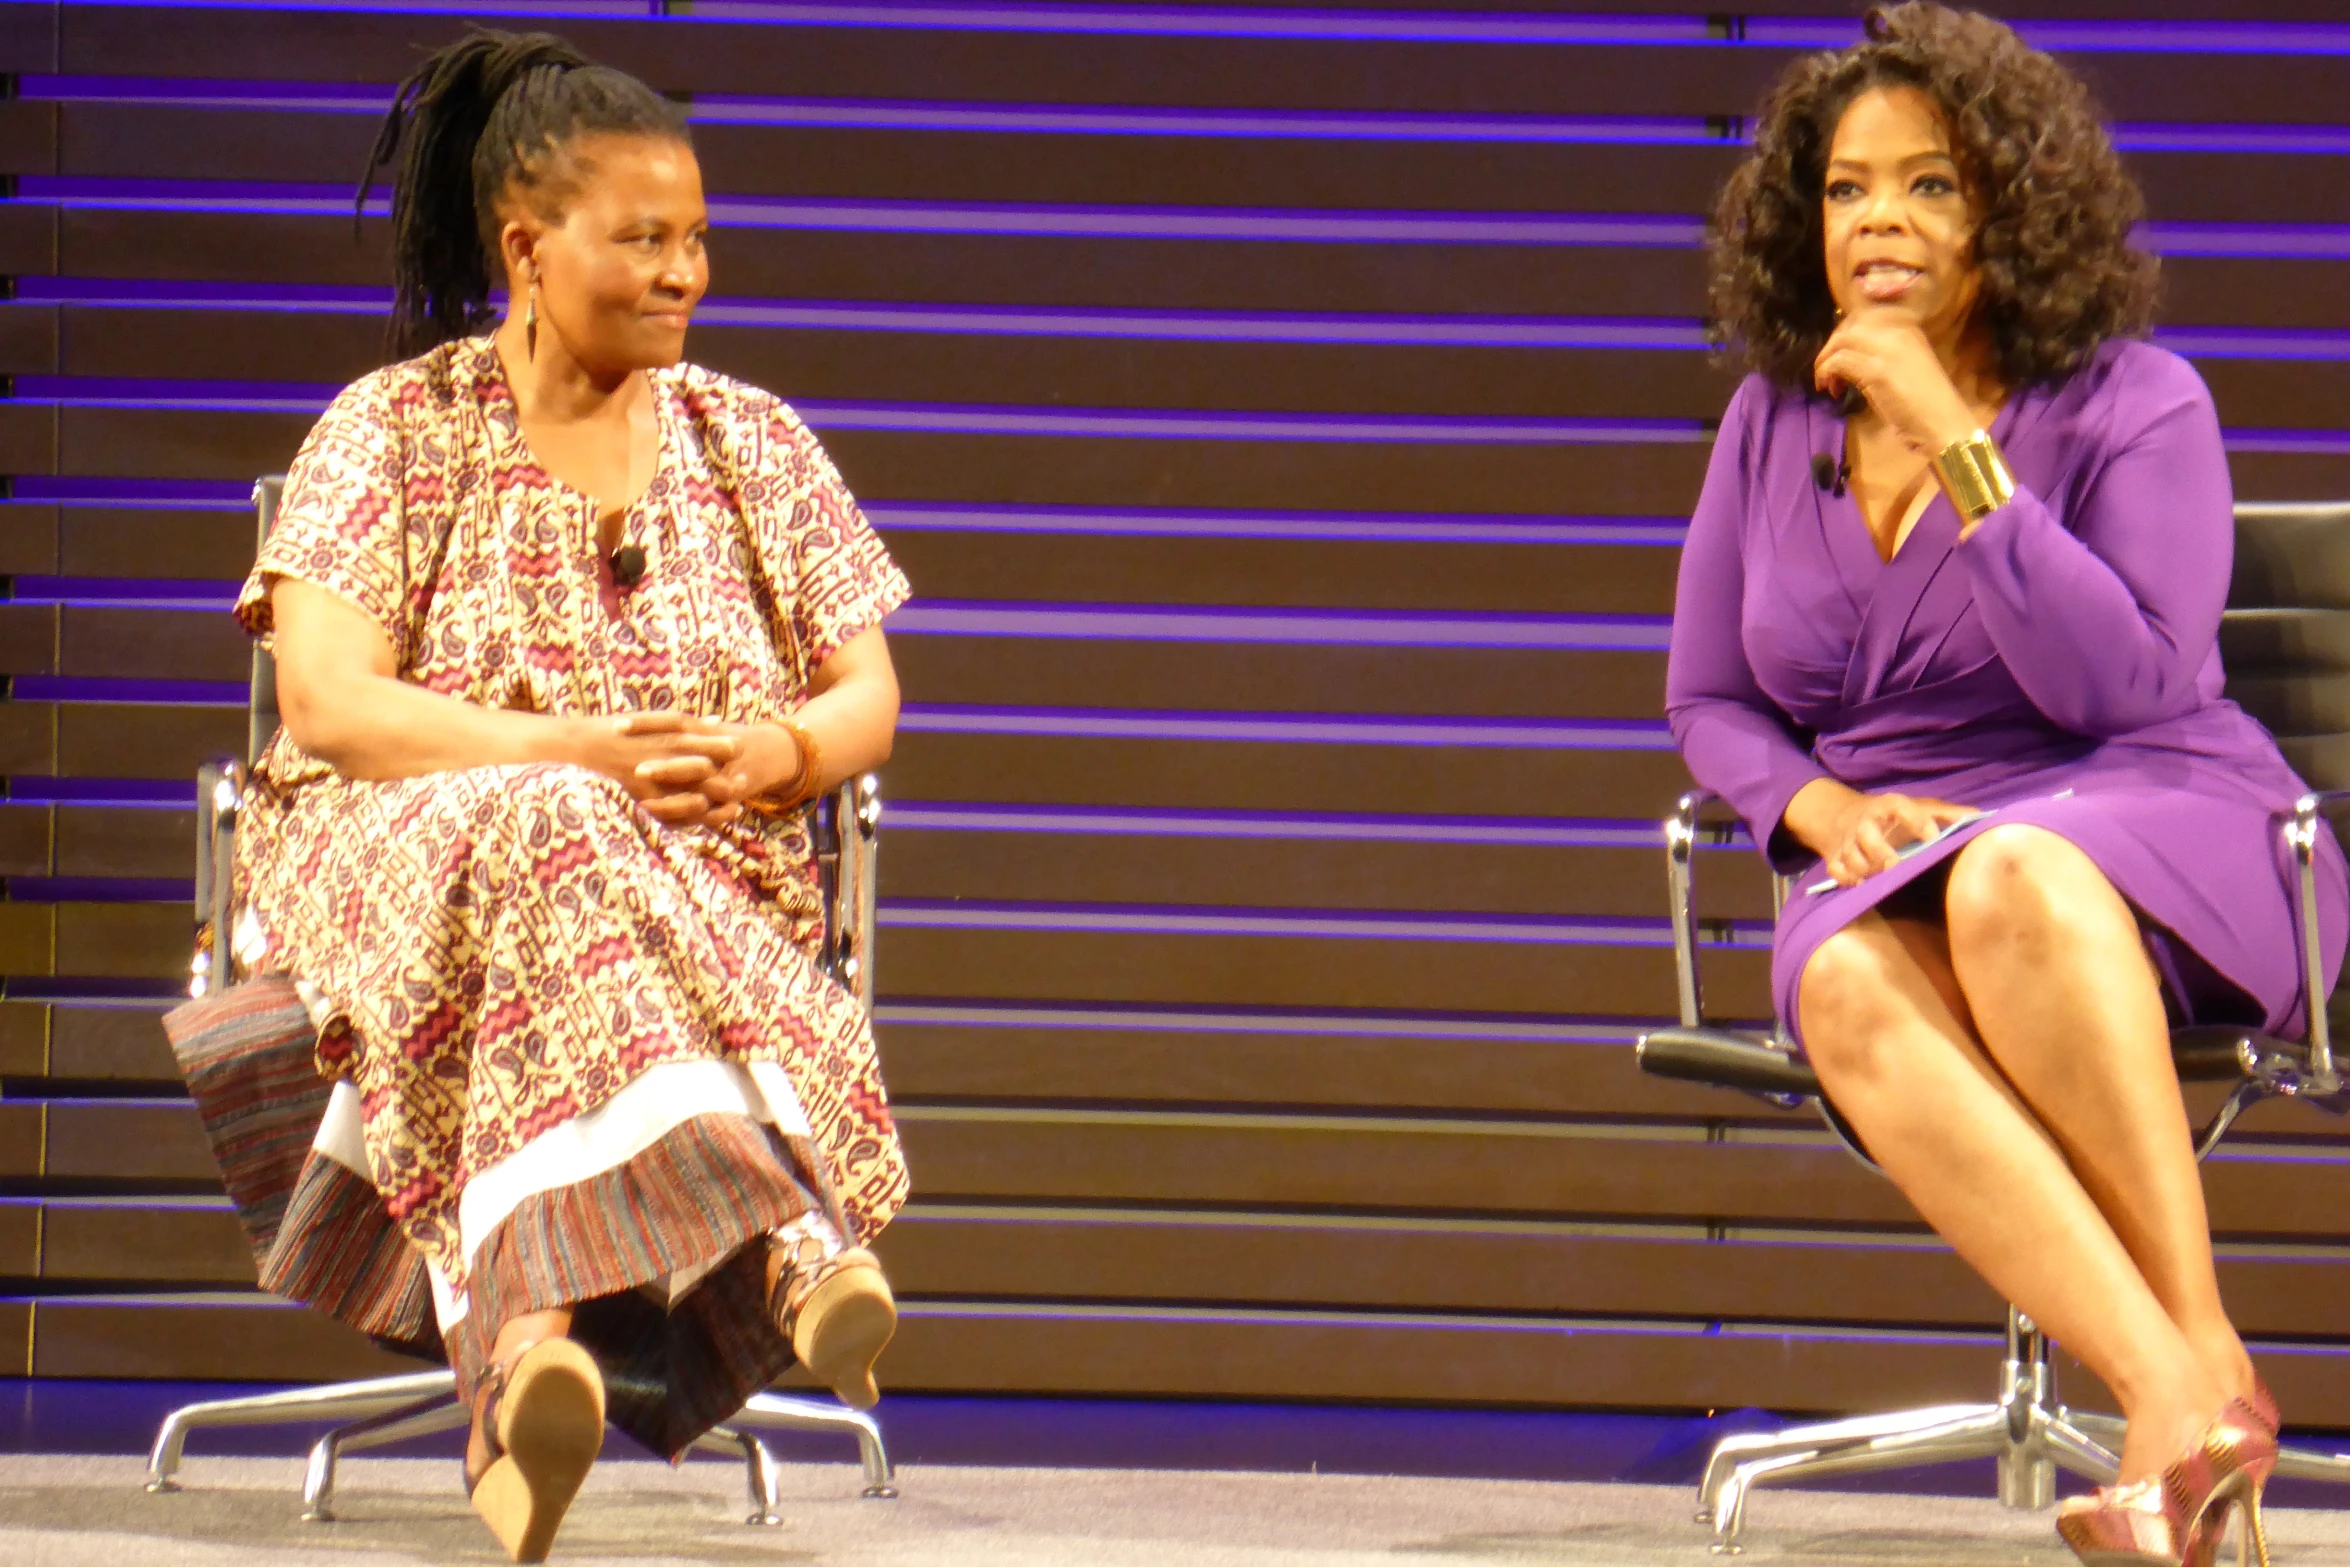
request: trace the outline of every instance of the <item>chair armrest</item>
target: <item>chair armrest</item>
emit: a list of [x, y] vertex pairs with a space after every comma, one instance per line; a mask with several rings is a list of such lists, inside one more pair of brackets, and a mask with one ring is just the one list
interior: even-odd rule
[[1821, 1092], [1818, 1078], [1807, 1062], [1759, 1038], [1726, 1030], [1699, 1028], [1665, 1028], [1651, 1031], [1640, 1038], [1636, 1047], [1640, 1068], [1649, 1075], [1794, 1099], [1817, 1098]]

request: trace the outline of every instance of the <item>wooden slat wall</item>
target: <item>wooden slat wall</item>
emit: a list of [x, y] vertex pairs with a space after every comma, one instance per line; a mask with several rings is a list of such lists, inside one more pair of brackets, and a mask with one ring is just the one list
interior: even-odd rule
[[[1692, 1407], [1856, 1408], [1986, 1393], [1999, 1303], [1811, 1121], [1637, 1074], [1628, 1037], [1673, 1004], [1654, 820], [1685, 781], [1657, 713], [1677, 541], [1729, 383], [1698, 344], [1699, 222], [1763, 86], [1792, 54], [1850, 30], [1794, 0], [1708, 17], [1672, 0], [1597, 0], [1436, 13], [1397, 3], [1285, 9], [1282, 32], [1209, 7], [1167, 9], [1154, 30], [869, 12], [807, 25], [760, 5], [581, 5], [559, 25], [587, 50], [688, 95], [722, 233], [696, 356], [803, 404], [919, 588], [891, 629], [912, 705], [886, 784], [882, 1037], [919, 1196], [883, 1244], [909, 1310], [892, 1385], [928, 1389]], [[0, 1373], [272, 1378], [356, 1373], [386, 1362], [331, 1322], [260, 1299], [154, 1017], [185, 971], [192, 767], [240, 741], [245, 645], [222, 609], [252, 554], [243, 483], [284, 464], [331, 388], [373, 367], [386, 278], [380, 212], [353, 242], [346, 193], [390, 81], [458, 25], [440, 12], [70, 4], [0, 6], [0, 269], [14, 284], [0, 311], [0, 575], [0, 774]], [[2100, 86], [2151, 199], [2168, 282], [2165, 334], [2212, 382], [2246, 498], [2350, 495], [2350, 35], [2327, 0], [2019, 5]], [[2312, 1421], [2350, 1424], [2350, 1315], [2334, 1221], [2350, 1184], [2339, 1128], [2271, 1105], [2207, 1172], [2231, 1298]], [[1715, 1006], [1760, 1011], [1767, 888], [1747, 854], [1705, 861]]]

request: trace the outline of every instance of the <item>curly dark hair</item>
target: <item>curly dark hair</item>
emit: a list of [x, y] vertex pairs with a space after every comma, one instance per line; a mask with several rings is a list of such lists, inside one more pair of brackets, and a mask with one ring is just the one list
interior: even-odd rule
[[2143, 197], [2116, 155], [2088, 91], [2076, 77], [1993, 18], [1921, 0], [1870, 11], [1862, 43], [1797, 60], [1775, 86], [1760, 113], [1752, 153], [1727, 181], [1710, 226], [1709, 336], [1723, 356], [1790, 388], [1810, 389], [1812, 363], [1836, 324], [1825, 268], [1822, 204], [1826, 160], [1837, 125], [1854, 98], [1875, 87], [1914, 86], [1938, 104], [1948, 122], [1962, 181], [1981, 215], [1974, 248], [1980, 275], [1979, 315], [2001, 377], [2011, 388], [2061, 378], [2110, 337], [2141, 335], [2152, 321], [2158, 262], [2130, 245], [2130, 232], [2144, 213]]

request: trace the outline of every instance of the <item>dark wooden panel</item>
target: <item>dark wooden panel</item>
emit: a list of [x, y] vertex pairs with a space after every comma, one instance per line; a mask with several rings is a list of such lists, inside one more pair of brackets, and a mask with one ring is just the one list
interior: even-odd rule
[[1677, 1133], [1526, 1122], [1015, 1110], [951, 1110], [909, 1106], [899, 1114], [910, 1162], [922, 1170], [926, 1200], [1145, 1201], [1360, 1210], [1441, 1211], [1887, 1226], [1917, 1223], [1901, 1194], [1823, 1133], [1748, 1133], [1762, 1141], [1709, 1142], [1695, 1128]]
[[211, 707], [146, 705], [133, 703], [100, 705], [11, 704], [36, 722], [55, 713], [54, 763], [49, 766], [10, 766], [9, 772], [39, 774], [54, 771], [66, 776], [99, 778], [192, 779], [198, 766], [224, 755], [242, 755], [247, 740], [244, 705]]
[[57, 905], [56, 972], [61, 975], [177, 979], [185, 978], [193, 942], [193, 916], [186, 904], [124, 904], [68, 903]]
[[14, 1075], [37, 1076], [49, 1070], [49, 1007], [18, 1002], [0, 1002], [0, 1076]]
[[246, 679], [252, 666], [252, 642], [242, 628], [226, 611], [69, 607], [64, 612], [58, 646], [58, 673], [97, 678], [162, 678], [226, 681]]
[[35, 1278], [40, 1272], [42, 1214], [37, 1205], [19, 1200], [0, 1200], [0, 1278]]
[[[1371, 940], [1342, 937], [918, 928], [895, 922], [885, 909], [881, 993], [898, 1001], [924, 998], [1418, 1010], [1471, 1010], [1518, 1014], [1663, 1018], [1675, 1009], [1670, 948], [1447, 939], [1442, 934]], [[1731, 1017], [1768, 1016], [1764, 954], [1728, 951], [1708, 968], [1709, 999]]]
[[43, 405], [0, 402], [0, 472], [15, 474], [44, 474], [57, 472], [58, 440], [57, 410]]
[[240, 579], [250, 570], [255, 548], [255, 523], [250, 511], [243, 509], [145, 509], [69, 506], [61, 509], [57, 569], [74, 576]]
[[886, 507], [875, 518], [894, 556], [925, 598], [1499, 612], [1671, 614], [1677, 548], [1631, 545], [1146, 536], [893, 527]]
[[43, 1106], [36, 1103], [0, 1101], [0, 1178], [31, 1179], [41, 1176]]
[[0, 904], [0, 975], [46, 975], [54, 971], [56, 909], [47, 905]]
[[178, 878], [192, 875], [195, 812], [145, 808], [66, 806], [56, 810], [54, 875], [71, 876]]
[[183, 1102], [85, 1100], [51, 1102], [47, 1107], [47, 1174], [53, 1178], [153, 1181], [217, 1180], [217, 1171], [200, 1121], [191, 1106]]
[[45, 1204], [46, 1229], [41, 1277], [61, 1281], [136, 1281], [252, 1287], [255, 1279], [254, 1259], [232, 1209], [183, 1203], [166, 1206], [129, 1203], [61, 1200]]
[[12, 98], [0, 102], [0, 176], [41, 176], [59, 173], [60, 106], [54, 103]]
[[[802, 399], [1052, 406], [1594, 418], [1714, 418], [1733, 392], [1736, 379], [1694, 351], [1369, 346], [844, 330], [810, 331], [703, 324], [693, 336], [696, 362]], [[347, 382], [379, 363], [380, 323], [372, 316], [265, 311], [131, 310], [71, 307], [66, 320], [68, 373], [105, 376], [150, 375], [162, 354], [185, 376]]]
[[[1413, 40], [1230, 38], [804, 25], [792, 27], [704, 21], [685, 26], [567, 17], [563, 32], [584, 52], [665, 88], [715, 93], [1139, 105], [1376, 108], [1535, 113], [1709, 114], [1743, 112], [1757, 101], [1790, 52], [1763, 48], [1650, 48], [1606, 45], [1444, 44]], [[445, 17], [309, 12], [295, 29], [273, 13], [106, 7], [75, 14], [64, 38], [65, 72], [391, 82], [414, 57], [453, 36]]]
[[33, 1307], [30, 1301], [0, 1301], [0, 1374], [33, 1376], [32, 1361], [33, 1332], [32, 1327]]
[[1297, 745], [1204, 740], [916, 733], [901, 731], [888, 768], [889, 790], [899, 798], [1020, 803], [1369, 812], [1390, 811], [1401, 800], [1432, 814], [1600, 817], [1661, 814], [1689, 784], [1679, 758], [1669, 751], [1495, 750], [1478, 752], [1471, 766], [1450, 752], [1382, 744]]
[[232, 1307], [207, 1298], [159, 1297], [150, 1299], [58, 1298], [37, 1303], [33, 1376], [133, 1378], [210, 1378], [272, 1382], [321, 1381], [412, 1373], [428, 1367], [374, 1348], [362, 1335], [321, 1313], [256, 1297]]
[[54, 573], [58, 568], [59, 508], [41, 504], [0, 503], [0, 576]]
[[[1451, 43], [1386, 39], [1231, 38], [803, 25], [791, 28], [707, 21], [687, 25], [567, 18], [564, 32], [585, 52], [666, 88], [700, 92], [1148, 105], [1415, 109], [1443, 112], [1671, 115], [1748, 113], [1795, 51], [1760, 45], [1664, 48], [1606, 44]], [[149, 10], [106, 7], [76, 14], [62, 41], [65, 72], [382, 81], [451, 34], [442, 17], [311, 12], [296, 29], [271, 12]], [[2350, 66], [2325, 54], [2111, 53], [2066, 55], [2117, 119], [2326, 122], [2350, 88]]]
[[0, 8], [0, 70], [12, 73], [43, 73], [56, 71], [59, 57], [59, 5], [53, 0], [42, 0], [38, 3], [11, 4]]
[[[1661, 850], [1657, 847], [1405, 842], [1372, 839], [1245, 836], [950, 829], [910, 826], [902, 818], [890, 822], [880, 863], [884, 898], [972, 898], [1013, 901], [1412, 910], [1664, 917], [1667, 911]], [[1758, 855], [1727, 853], [1709, 857], [1703, 871], [1708, 916], [1768, 920], [1772, 913], [1769, 878]]]
[[159, 1018], [166, 1003], [119, 1006], [56, 1005], [52, 1010], [51, 1071], [58, 1077], [72, 1079], [107, 1079], [176, 1083], [180, 1076]]
[[53, 875], [53, 849], [54, 807], [29, 803], [0, 805], [0, 877]]
[[2230, 468], [2235, 497], [2240, 501], [2334, 501], [2350, 495], [2350, 456], [2331, 453], [2287, 453], [2239, 452], [2230, 454]]
[[[1683, 515], [1695, 499], [1708, 449], [1700, 439], [1664, 443], [1551, 445], [1043, 436], [844, 430], [824, 431], [826, 443], [857, 493], [870, 499], [1259, 508], [1309, 506], [1353, 510], [1453, 511], [1551, 515], [1570, 505], [1579, 515]], [[62, 472], [86, 476], [232, 480], [283, 469], [316, 416], [287, 413], [73, 406], [60, 409]], [[2350, 459], [2319, 459], [2313, 475], [2333, 467], [2350, 475]]]
[[1649, 720], [1663, 709], [1663, 654], [1655, 652], [1437, 648], [1382, 648], [923, 635], [894, 633], [891, 644], [906, 689], [938, 703], [1214, 710]]
[[[35, 304], [9, 304], [0, 307], [0, 375], [54, 374], [59, 368], [59, 307]], [[0, 100], [0, 110], [8, 106], [7, 100]]]
[[[0, 273], [13, 276], [50, 274], [56, 270], [58, 254], [58, 214], [54, 206], [36, 203], [11, 203], [0, 207]], [[0, 15], [21, 8], [12, 6], [0, 9]]]
[[55, 773], [57, 757], [57, 713], [51, 704], [14, 701], [0, 704], [0, 774], [38, 776]]
[[[994, 1026], [907, 1016], [909, 1008], [884, 1003], [878, 1027], [892, 1095], [901, 1103], [1005, 1101], [1368, 1110], [1410, 1106], [1423, 1110], [1547, 1116], [1601, 1115], [1742, 1121], [1804, 1131], [1818, 1124], [1812, 1115], [1776, 1111], [1749, 1096], [1658, 1079], [1639, 1072], [1626, 1027], [1620, 1039], [1588, 1043], [1513, 1036], [1504, 1025], [1482, 1034], [1464, 1024], [1432, 1038], [1384, 1032], [1378, 1019], [1316, 1018], [1277, 1033], [1242, 1022], [1123, 1026], [1098, 1014]], [[891, 960], [886, 941], [879, 957], [884, 974]]]
[[59, 612], [52, 605], [0, 605], [0, 674], [44, 673], [54, 666]]
[[[1698, 248], [1401, 243], [1276, 242], [818, 231], [722, 227], [713, 242], [714, 289], [721, 296], [1214, 309], [1690, 317], [1703, 296], [1705, 263]], [[27, 263], [9, 270], [46, 271], [61, 244], [64, 269], [80, 277], [389, 285], [386, 226], [371, 220], [356, 241], [348, 219], [323, 215], [203, 213], [76, 209], [56, 216], [63, 236], [49, 237], [54, 208], [0, 207], [0, 258], [21, 242]], [[2333, 329], [2340, 324], [2336, 302], [2350, 286], [2350, 259], [2179, 257], [2164, 262], [2165, 322]]]
[[[1732, 142], [1679, 144], [1374, 140], [777, 126], [704, 121], [694, 132], [706, 187], [715, 195], [1274, 208], [1705, 213], [1744, 149]], [[361, 164], [377, 128], [371, 115], [78, 101], [62, 106], [62, 121], [24, 132], [22, 160], [39, 156], [42, 165], [7, 171], [91, 177], [342, 182]], [[2336, 159], [2303, 154], [2141, 151], [2127, 158], [2162, 221], [2339, 223], [2350, 220], [2350, 185]], [[12, 133], [0, 123], [0, 148]]]

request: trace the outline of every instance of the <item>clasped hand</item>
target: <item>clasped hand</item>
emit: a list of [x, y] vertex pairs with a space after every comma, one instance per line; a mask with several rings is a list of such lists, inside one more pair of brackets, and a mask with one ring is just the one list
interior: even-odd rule
[[647, 813], [670, 827], [724, 827], [741, 815], [743, 803], [796, 776], [799, 761], [795, 740], [779, 725], [741, 725], [673, 711], [652, 711], [587, 719], [583, 764], [621, 783]]

